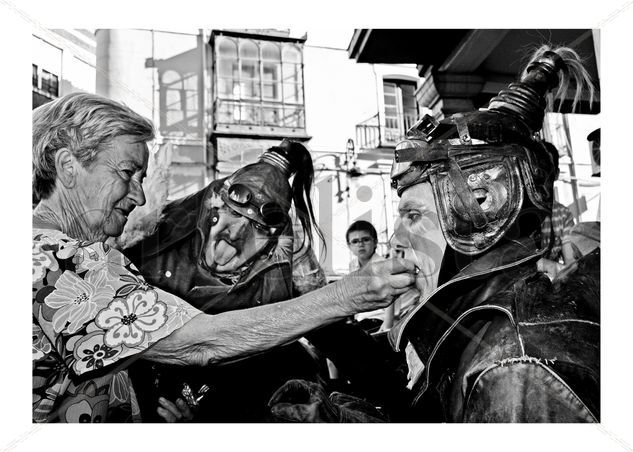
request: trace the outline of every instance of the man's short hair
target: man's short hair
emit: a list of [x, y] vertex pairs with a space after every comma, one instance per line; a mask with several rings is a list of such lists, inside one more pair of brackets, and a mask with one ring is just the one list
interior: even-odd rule
[[349, 237], [350, 233], [363, 231], [368, 232], [371, 236], [373, 240], [377, 242], [377, 232], [373, 225], [369, 221], [359, 220], [352, 223], [347, 230], [346, 235], [346, 240], [349, 245]]
[[55, 153], [62, 148], [67, 148], [84, 167], [89, 167], [95, 160], [99, 152], [117, 136], [128, 135], [138, 137], [138, 142], [149, 142], [155, 137], [152, 122], [141, 116], [125, 105], [97, 95], [85, 93], [72, 93], [41, 106], [33, 111], [33, 139], [32, 143], [33, 159], [32, 187], [34, 200], [47, 199], [52, 193], [56, 182]]

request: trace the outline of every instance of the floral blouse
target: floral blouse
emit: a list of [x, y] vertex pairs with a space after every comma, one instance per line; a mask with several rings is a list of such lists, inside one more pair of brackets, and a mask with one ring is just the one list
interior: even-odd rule
[[151, 345], [175, 331], [201, 312], [177, 297], [147, 284], [130, 261], [117, 250], [102, 242], [83, 242], [73, 239], [58, 231], [46, 229], [33, 229], [33, 359], [33, 418], [35, 422], [116, 422], [139, 421], [140, 417], [135, 395], [125, 367]]

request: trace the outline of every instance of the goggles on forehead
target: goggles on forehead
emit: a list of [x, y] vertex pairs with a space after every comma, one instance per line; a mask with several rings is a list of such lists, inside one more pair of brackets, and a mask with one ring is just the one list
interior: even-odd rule
[[254, 215], [256, 211], [265, 225], [269, 227], [278, 227], [283, 225], [287, 219], [287, 215], [283, 208], [278, 203], [272, 202], [265, 202], [261, 204], [255, 203], [253, 193], [250, 188], [245, 185], [237, 183], [229, 186], [226, 190], [226, 196], [230, 202], [240, 207], [244, 208], [250, 205], [255, 208], [252, 212], [248, 208], [247, 213]]

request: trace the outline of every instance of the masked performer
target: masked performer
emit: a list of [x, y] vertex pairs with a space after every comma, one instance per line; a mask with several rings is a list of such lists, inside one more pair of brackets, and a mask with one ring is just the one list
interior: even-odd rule
[[[167, 205], [153, 234], [126, 251], [148, 281], [178, 294], [202, 311], [212, 314], [279, 302], [325, 285], [325, 277], [311, 249], [313, 227], [321, 234], [316, 224], [309, 195], [313, 178], [311, 154], [299, 143], [285, 140], [263, 154], [258, 162], [244, 167], [227, 178], [215, 181], [200, 192]], [[298, 342], [254, 358], [202, 372], [198, 369], [188, 372], [156, 366], [149, 370], [144, 366], [132, 377], [152, 382], [151, 394], [144, 398], [149, 412], [156, 405], [156, 396], [176, 397], [184, 383], [195, 391], [204, 385], [210, 389], [204, 397], [208, 409], [202, 408], [196, 420], [245, 422], [267, 420], [267, 402], [275, 389], [291, 378], [315, 379], [321, 368]], [[389, 389], [375, 391], [374, 387], [389, 388], [390, 384], [374, 384], [383, 370], [369, 370], [381, 362], [370, 337], [343, 322], [310, 334], [310, 341], [352, 376], [363, 395], [381, 393]], [[302, 244], [293, 244], [293, 229], [290, 214], [292, 204], [301, 229]]]
[[[399, 214], [392, 247], [403, 250], [421, 268], [416, 284], [422, 293], [421, 301], [389, 333], [394, 346], [406, 351], [412, 412], [408, 421], [449, 422], [596, 422], [599, 418], [599, 249], [580, 260], [576, 272], [553, 285], [546, 275], [537, 271], [536, 263], [552, 244], [541, 242], [541, 221], [551, 214], [556, 170], [553, 157], [535, 134], [542, 126], [547, 93], [558, 87], [558, 93], [565, 93], [571, 80], [577, 87], [575, 102], [590, 81], [576, 53], [570, 49], [544, 47], [537, 51], [518, 84], [514, 83], [493, 98], [486, 109], [451, 116], [439, 122], [427, 115], [407, 133], [407, 139], [396, 146], [392, 180], [400, 198]], [[275, 394], [272, 412], [297, 422], [313, 417], [315, 402], [328, 407], [320, 413], [343, 412], [349, 417], [359, 413], [338, 395], [306, 398], [297, 389], [311, 386], [291, 381]], [[432, 281], [436, 271], [429, 253], [428, 235], [439, 226], [448, 244], [439, 271], [439, 281]]]
[[553, 285], [543, 273], [537, 272], [536, 263], [552, 244], [540, 242], [541, 220], [551, 215], [556, 161], [536, 134], [542, 126], [548, 93], [556, 89], [563, 98], [571, 81], [577, 86], [574, 108], [585, 86], [594, 96], [591, 82], [573, 49], [542, 47], [535, 53], [518, 83], [512, 83], [491, 100], [486, 109], [452, 116], [438, 122], [427, 116], [409, 131], [407, 139], [396, 147], [396, 160], [392, 176], [402, 204], [419, 208], [421, 215], [410, 216], [404, 210], [394, 243], [416, 254], [416, 240], [424, 216], [437, 218], [448, 244], [439, 275], [439, 287], [391, 331], [395, 346], [408, 349], [410, 367], [417, 370], [412, 382], [416, 420], [455, 422], [597, 422], [599, 418], [599, 250], [585, 257], [574, 274]]

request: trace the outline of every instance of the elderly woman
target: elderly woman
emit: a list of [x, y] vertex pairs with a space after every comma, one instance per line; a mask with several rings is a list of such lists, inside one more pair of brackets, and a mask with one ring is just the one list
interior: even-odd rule
[[139, 420], [135, 396], [125, 369], [131, 360], [140, 357], [159, 362], [184, 365], [205, 365], [262, 351], [294, 339], [317, 327], [359, 312], [384, 307], [394, 296], [405, 292], [414, 281], [414, 265], [404, 260], [382, 262], [336, 283], [289, 301], [211, 316], [202, 313], [178, 297], [147, 284], [127, 258], [106, 243], [106, 239], [120, 235], [132, 210], [146, 202], [142, 186], [148, 159], [147, 142], [154, 138], [151, 123], [123, 105], [95, 95], [71, 94], [38, 108], [33, 114], [33, 191], [39, 202], [33, 212], [33, 416], [35, 422], [93, 422]]

